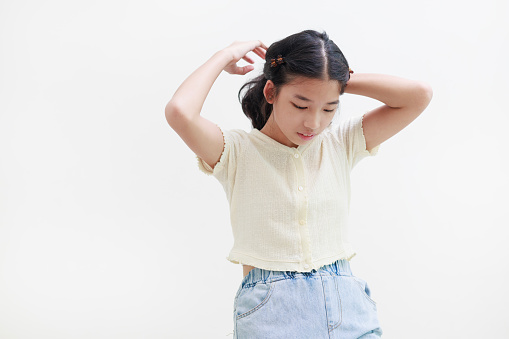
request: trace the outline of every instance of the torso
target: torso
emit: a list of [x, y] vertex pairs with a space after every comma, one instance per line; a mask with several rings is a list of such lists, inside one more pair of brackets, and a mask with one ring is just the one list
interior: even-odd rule
[[243, 272], [244, 278], [252, 269], [256, 268], [255, 267], [248, 265], [243, 265]]

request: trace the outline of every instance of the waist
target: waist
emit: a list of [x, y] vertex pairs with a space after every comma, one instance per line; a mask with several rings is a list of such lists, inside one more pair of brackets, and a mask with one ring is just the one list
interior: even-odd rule
[[242, 286], [249, 284], [255, 284], [260, 282], [265, 283], [285, 279], [294, 278], [299, 275], [306, 276], [319, 274], [324, 275], [352, 275], [352, 273], [348, 259], [339, 259], [330, 264], [325, 265], [320, 267], [318, 270], [314, 269], [309, 272], [283, 271], [267, 270], [247, 265], [243, 265], [246, 270], [246, 266], [253, 267], [242, 280]]

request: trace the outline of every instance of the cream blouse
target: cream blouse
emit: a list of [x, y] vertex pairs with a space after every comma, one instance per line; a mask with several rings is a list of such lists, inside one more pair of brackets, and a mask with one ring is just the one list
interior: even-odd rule
[[289, 147], [278, 142], [256, 129], [252, 129], [249, 133], [240, 129], [222, 130], [225, 144], [222, 155], [213, 169], [197, 155], [199, 169], [208, 175], [212, 175], [222, 184], [230, 206], [230, 219], [233, 233], [234, 243], [227, 260], [237, 264], [245, 264], [268, 270], [308, 272], [340, 259], [350, 260], [356, 254], [348, 238], [348, 220], [350, 204], [350, 172], [363, 157], [376, 155], [380, 145], [367, 152], [362, 126], [362, 114], [329, 126], [307, 144], [296, 147]]

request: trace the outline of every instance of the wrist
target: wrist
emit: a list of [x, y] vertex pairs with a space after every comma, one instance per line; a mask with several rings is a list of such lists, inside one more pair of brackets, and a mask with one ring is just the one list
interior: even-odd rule
[[227, 48], [220, 50], [215, 53], [214, 56], [222, 60], [227, 64], [230, 63], [233, 59], [233, 55], [228, 48]]

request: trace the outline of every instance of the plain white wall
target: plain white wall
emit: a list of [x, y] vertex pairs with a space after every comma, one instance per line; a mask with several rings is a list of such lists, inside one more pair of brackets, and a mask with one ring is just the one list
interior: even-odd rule
[[[234, 296], [242, 278], [242, 268], [225, 260], [233, 243], [226, 197], [218, 181], [198, 171], [196, 157], [165, 121], [164, 107], [182, 81], [214, 53], [236, 40], [261, 39], [266, 45], [304, 29], [325, 30], [340, 47], [356, 72], [386, 73], [431, 83], [435, 96], [425, 112], [400, 133], [383, 143], [378, 154], [359, 163], [352, 173], [351, 233], [358, 254], [351, 262], [353, 272], [369, 282], [386, 338], [475, 338], [508, 337], [508, 220], [507, 100], [508, 80], [508, 2], [500, 0], [474, 1], [262, 1], [0, 1], [0, 338], [232, 338]], [[202, 115], [225, 128], [251, 129], [236, 97], [241, 84], [261, 71], [261, 61], [256, 55], [256, 70], [244, 77], [221, 73], [203, 107]], [[360, 114], [381, 104], [376, 100], [344, 94], [341, 112], [346, 116]]]

